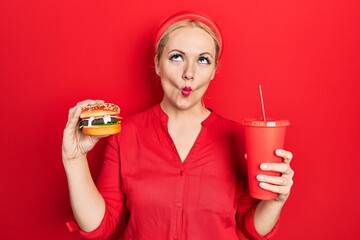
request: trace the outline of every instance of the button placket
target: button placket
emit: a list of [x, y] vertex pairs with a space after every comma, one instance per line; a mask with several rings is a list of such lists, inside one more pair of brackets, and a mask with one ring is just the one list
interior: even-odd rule
[[183, 210], [184, 204], [185, 184], [186, 180], [184, 176], [184, 167], [181, 165], [178, 170], [177, 181], [174, 199], [175, 200], [173, 204], [174, 208], [174, 224], [172, 227], [171, 235], [173, 239], [181, 239], [182, 230], [183, 224]]

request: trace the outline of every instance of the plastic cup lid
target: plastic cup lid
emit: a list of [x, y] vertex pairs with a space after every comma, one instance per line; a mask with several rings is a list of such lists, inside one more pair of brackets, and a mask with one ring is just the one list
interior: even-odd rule
[[266, 121], [265, 121], [258, 119], [244, 119], [240, 122], [244, 125], [247, 126], [264, 127], [280, 127], [289, 126], [290, 124], [289, 120], [274, 120], [270, 119]]

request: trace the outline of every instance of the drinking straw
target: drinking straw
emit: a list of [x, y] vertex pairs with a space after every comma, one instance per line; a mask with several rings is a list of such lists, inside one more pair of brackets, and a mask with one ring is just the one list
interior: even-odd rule
[[264, 103], [263, 99], [262, 88], [260, 84], [259, 86], [259, 91], [261, 103], [262, 109], [263, 118], [266, 123], [266, 117]]

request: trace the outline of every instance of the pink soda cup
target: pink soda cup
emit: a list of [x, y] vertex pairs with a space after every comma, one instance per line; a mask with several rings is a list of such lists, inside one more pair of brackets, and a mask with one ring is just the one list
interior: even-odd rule
[[245, 145], [247, 156], [248, 179], [249, 183], [250, 195], [255, 198], [263, 200], [271, 200], [276, 198], [277, 194], [261, 188], [256, 177], [259, 174], [274, 176], [280, 176], [280, 173], [272, 171], [264, 171], [260, 169], [260, 163], [279, 163], [283, 162], [282, 158], [275, 155], [275, 149], [282, 149], [284, 146], [286, 127], [290, 125], [289, 120], [267, 120], [267, 121], [252, 119], [241, 120], [245, 130]]

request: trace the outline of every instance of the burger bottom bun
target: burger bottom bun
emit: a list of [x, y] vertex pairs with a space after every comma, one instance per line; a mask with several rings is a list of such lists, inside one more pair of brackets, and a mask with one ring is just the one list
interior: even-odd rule
[[118, 133], [121, 131], [121, 125], [119, 124], [113, 124], [115, 125], [110, 125], [92, 126], [83, 126], [82, 130], [84, 134], [94, 136], [110, 135]]

